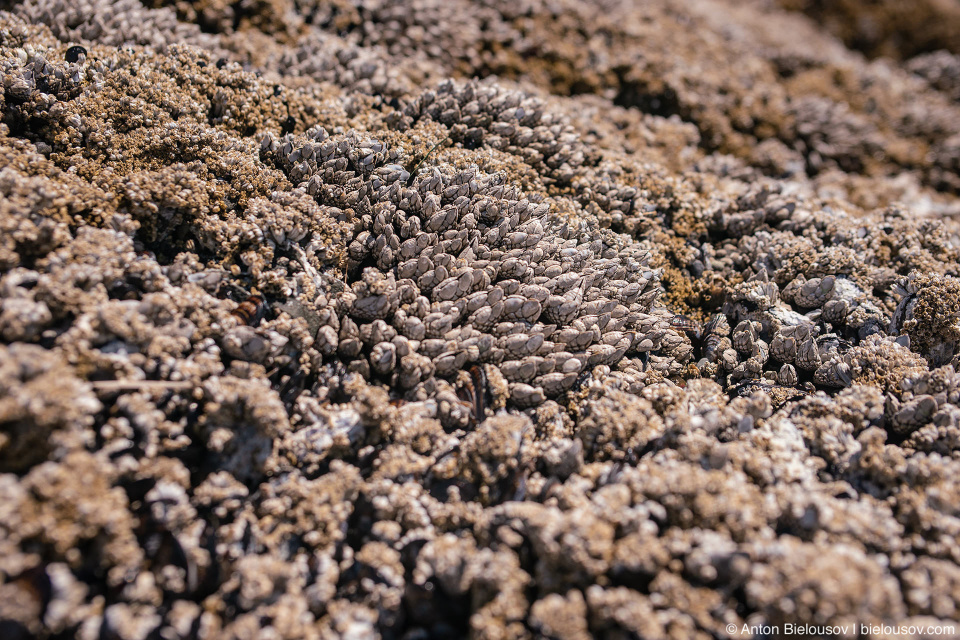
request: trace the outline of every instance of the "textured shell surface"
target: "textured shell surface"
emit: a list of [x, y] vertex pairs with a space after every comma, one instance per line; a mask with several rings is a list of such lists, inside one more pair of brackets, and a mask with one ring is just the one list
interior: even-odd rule
[[653, 0], [649, 2], [456, 0], [220, 1], [22, 0], [0, 10], [0, 230], [0, 570], [0, 625], [16, 637], [168, 638], [192, 636], [339, 637], [727, 637], [745, 621], [790, 620], [813, 627], [850, 621], [944, 625], [958, 618], [960, 459], [960, 54], [942, 33], [960, 32], [944, 2], [912, 2], [909, 21], [889, 3], [826, 3]]

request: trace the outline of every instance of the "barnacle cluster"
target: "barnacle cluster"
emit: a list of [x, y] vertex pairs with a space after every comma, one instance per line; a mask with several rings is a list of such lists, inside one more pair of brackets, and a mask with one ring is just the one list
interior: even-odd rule
[[621, 2], [206, 2], [27, 0], [0, 14], [0, 636], [97, 638], [738, 637], [743, 624], [940, 624], [960, 617], [960, 226], [948, 214], [960, 210], [960, 111], [955, 103], [957, 56], [946, 51], [899, 62], [864, 62], [797, 15], [736, 3], [652, 2], [643, 11]]

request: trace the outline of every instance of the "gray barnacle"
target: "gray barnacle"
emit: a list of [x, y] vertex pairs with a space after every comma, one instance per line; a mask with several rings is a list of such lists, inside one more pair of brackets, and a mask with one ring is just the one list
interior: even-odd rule
[[813, 337], [808, 337], [806, 340], [799, 344], [795, 359], [796, 366], [801, 369], [811, 371], [818, 369], [822, 363], [817, 343]]
[[820, 278], [813, 278], [804, 282], [794, 294], [793, 297], [794, 301], [798, 306], [811, 309], [815, 308], [819, 308], [833, 295], [837, 280], [833, 275]]
[[244, 324], [234, 327], [225, 334], [222, 343], [223, 351], [235, 359], [251, 362], [264, 363], [271, 354], [278, 353], [285, 345], [288, 339], [275, 332], [267, 330], [266, 334], [250, 326]]
[[893, 431], [899, 435], [908, 435], [931, 421], [932, 417], [939, 407], [935, 398], [930, 395], [921, 395], [905, 403], [896, 407], [892, 417], [892, 423]]
[[735, 349], [740, 353], [746, 355], [752, 354], [755, 350], [759, 332], [759, 323], [745, 320], [739, 323], [734, 330], [732, 342]]
[[821, 385], [836, 388], [842, 388], [851, 385], [853, 380], [851, 367], [847, 358], [839, 355], [835, 355], [819, 366], [814, 373], [814, 383]]
[[399, 298], [396, 293], [396, 284], [392, 272], [386, 274], [370, 267], [364, 269], [362, 280], [353, 284], [353, 290], [356, 297], [350, 309], [351, 315], [360, 321], [367, 321], [386, 318], [399, 307]]
[[904, 323], [913, 318], [913, 312], [919, 301], [919, 287], [916, 281], [918, 276], [915, 272], [908, 275], [910, 276], [900, 278], [893, 286], [893, 294], [899, 300], [891, 319], [889, 327], [889, 333], [895, 336], [901, 333]]

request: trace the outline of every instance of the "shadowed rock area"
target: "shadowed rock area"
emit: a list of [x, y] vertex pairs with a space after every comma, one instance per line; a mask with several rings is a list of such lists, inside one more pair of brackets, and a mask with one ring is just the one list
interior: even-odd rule
[[901, 23], [915, 46], [892, 37], [871, 49], [846, 36], [865, 24], [818, 3], [685, 1], [211, 0], [26, 0], [0, 9], [0, 638], [150, 639], [753, 638], [748, 627], [802, 625], [808, 637], [835, 636], [825, 627], [873, 625], [862, 637], [903, 638], [880, 627], [917, 626], [917, 638], [953, 637], [960, 610], [960, 59], [943, 36]]

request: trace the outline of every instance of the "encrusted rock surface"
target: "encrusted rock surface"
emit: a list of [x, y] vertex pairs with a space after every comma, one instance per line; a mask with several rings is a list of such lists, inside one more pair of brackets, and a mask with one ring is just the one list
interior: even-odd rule
[[955, 50], [868, 62], [803, 17], [760, 2], [470, 2], [31, 0], [0, 4], [0, 495], [0, 635], [6, 637], [151, 638], [741, 638], [744, 625], [947, 625], [960, 618], [960, 229], [960, 75]]

